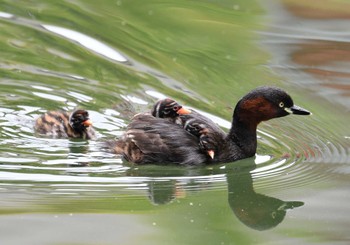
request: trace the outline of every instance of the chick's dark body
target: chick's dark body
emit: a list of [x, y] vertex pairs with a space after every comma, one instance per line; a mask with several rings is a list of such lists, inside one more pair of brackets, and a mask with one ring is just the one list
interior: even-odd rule
[[205, 162], [207, 158], [200, 150], [198, 147], [198, 138], [183, 130], [182, 126], [175, 124], [169, 120], [165, 120], [161, 118], [157, 118], [148, 113], [141, 113], [134, 117], [130, 124], [128, 126], [124, 135], [114, 145], [115, 152], [124, 156], [126, 160], [136, 163], [173, 163], [183, 165], [196, 165]]

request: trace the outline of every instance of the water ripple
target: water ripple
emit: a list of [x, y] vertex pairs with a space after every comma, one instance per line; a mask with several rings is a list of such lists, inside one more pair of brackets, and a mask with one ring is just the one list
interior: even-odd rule
[[[0, 125], [5, 138], [1, 144], [7, 149], [7, 154], [2, 154], [0, 168], [1, 172], [0, 179], [4, 182], [12, 181], [33, 182], [45, 182], [56, 183], [60, 182], [73, 183], [81, 183], [82, 188], [87, 183], [120, 183], [141, 184], [156, 181], [174, 181], [183, 189], [190, 191], [201, 189], [219, 188], [226, 189], [226, 176], [230, 170], [232, 165], [228, 164], [201, 167], [197, 169], [178, 167], [152, 167], [142, 166], [134, 167], [125, 165], [119, 157], [101, 150], [103, 139], [108, 136], [110, 130], [115, 131], [118, 136], [127, 122], [117, 117], [121, 114], [108, 108], [102, 113], [92, 111], [91, 117], [95, 119], [101, 141], [81, 141], [62, 139], [38, 138], [33, 135], [33, 129], [28, 125], [33, 125], [34, 119], [42, 108], [27, 106], [18, 106], [19, 110], [3, 108], [0, 109], [4, 116]], [[302, 120], [291, 116], [284, 119], [278, 119], [263, 124], [258, 133], [259, 139], [259, 146], [255, 161], [256, 165], [250, 173], [257, 187], [287, 188], [321, 182], [333, 173], [348, 173], [350, 169], [343, 164], [349, 163], [349, 141], [345, 135], [341, 137], [315, 124], [315, 119], [311, 118]], [[77, 97], [82, 100], [90, 100], [91, 96], [86, 96], [82, 93], [76, 94], [68, 91], [65, 95]], [[332, 168], [322, 163], [334, 163], [338, 167]], [[228, 121], [222, 119], [218, 122], [226, 122], [221, 126], [228, 126]], [[217, 116], [207, 114], [216, 120]], [[48, 170], [52, 174], [47, 174]]]
[[106, 45], [97, 40], [86, 35], [66, 28], [56, 26], [48, 25], [43, 25], [41, 26], [47, 30], [52, 32], [79, 43], [83, 46], [97, 53], [116, 61], [120, 62], [124, 62], [128, 61], [125, 57], [118, 52]]
[[[0, 62], [0, 69], [8, 75], [2, 81], [2, 90], [0, 96], [3, 102], [0, 107], [1, 150], [0, 155], [0, 179], [4, 188], [8, 185], [19, 183], [30, 187], [34, 183], [47, 184], [53, 188], [52, 193], [69, 194], [83, 192], [103, 192], [118, 187], [140, 190], [154, 190], [155, 186], [168, 183], [176, 187], [177, 195], [183, 195], [187, 191], [196, 191], [204, 189], [226, 189], [228, 179], [231, 174], [247, 174], [253, 179], [255, 187], [286, 188], [307, 185], [311, 183], [320, 183], [334, 174], [345, 175], [349, 173], [349, 135], [342, 135], [327, 129], [344, 126], [335, 124], [331, 127], [323, 123], [318, 113], [309, 118], [291, 117], [273, 120], [262, 124], [258, 131], [258, 153], [254, 159], [246, 159], [254, 165], [248, 168], [240, 167], [246, 160], [233, 163], [199, 167], [157, 166], [136, 166], [123, 162], [121, 158], [103, 150], [104, 139], [120, 136], [128, 122], [127, 111], [136, 108], [136, 112], [149, 110], [154, 101], [180, 91], [184, 101], [191, 101], [188, 106], [204, 114], [227, 130], [231, 125], [231, 121], [211, 113], [207, 107], [210, 95], [207, 99], [186, 87], [187, 82], [180, 82], [146, 65], [132, 60], [102, 42], [82, 33], [69, 29], [19, 17], [8, 13], [0, 12], [0, 17], [6, 22], [36, 31], [47, 38], [52, 35], [59, 40], [68, 39], [87, 49], [103, 56], [112, 66], [105, 68], [113, 71], [109, 74], [98, 66], [92, 71], [96, 76], [89, 75], [85, 67], [75, 70], [69, 68], [79, 64], [81, 59], [65, 50], [48, 44], [44, 51], [50, 54], [49, 59], [62, 58], [67, 62], [68, 69], [63, 71], [55, 64], [47, 67], [41, 63], [30, 64], [25, 62]], [[80, 107], [88, 109], [99, 138], [95, 141], [39, 138], [33, 132], [34, 120], [42, 113], [53, 108], [71, 110]], [[267, 43], [292, 43], [296, 45], [307, 40], [349, 42], [349, 33], [329, 32], [322, 30], [311, 31], [308, 27], [298, 31], [292, 27], [278, 26], [271, 26], [271, 30], [259, 34], [268, 37]], [[302, 63], [296, 64], [289, 60], [281, 65], [276, 63], [270, 67], [281, 67], [287, 71], [312, 69], [312, 65]], [[317, 67], [326, 72], [343, 73], [347, 76], [346, 66], [321, 66]], [[11, 43], [17, 50], [25, 46], [22, 40], [14, 36]], [[111, 60], [128, 64], [117, 69]], [[126, 101], [131, 108], [122, 107]], [[227, 109], [218, 107], [217, 111], [224, 111]], [[123, 77], [121, 73], [133, 75]], [[151, 86], [149, 81], [156, 81]], [[199, 101], [193, 102], [192, 97]], [[134, 82], [133, 78], [140, 79]], [[297, 82], [306, 82], [305, 79]]]

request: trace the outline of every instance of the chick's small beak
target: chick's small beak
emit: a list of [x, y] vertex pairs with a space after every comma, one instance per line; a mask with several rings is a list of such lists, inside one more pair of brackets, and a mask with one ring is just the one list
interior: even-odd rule
[[303, 108], [296, 105], [291, 106], [293, 107], [285, 108], [285, 109], [288, 113], [298, 115], [309, 115], [312, 113]]
[[191, 113], [191, 110], [187, 109], [183, 107], [181, 107], [178, 111], [177, 109], [177, 114], [182, 115], [186, 115]]
[[88, 119], [83, 122], [81, 123], [86, 127], [88, 127], [92, 125], [92, 121]]
[[215, 152], [212, 150], [208, 150], [207, 152], [208, 154], [211, 158], [212, 159], [214, 159]]

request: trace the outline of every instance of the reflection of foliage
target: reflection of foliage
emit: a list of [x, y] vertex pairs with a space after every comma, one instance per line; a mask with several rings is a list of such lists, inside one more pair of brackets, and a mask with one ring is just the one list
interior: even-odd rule
[[[152, 74], [142, 74], [134, 70], [139, 68], [120, 65], [87, 52], [78, 45], [73, 45], [67, 40], [38, 29], [30, 28], [26, 25], [7, 24], [2, 26], [1, 30], [3, 38], [0, 43], [3, 58], [11, 62], [30, 64], [34, 67], [24, 67], [24, 74], [15, 79], [21, 79], [28, 71], [32, 76], [29, 80], [42, 81], [46, 78], [45, 74], [33, 74], [31, 69], [36, 67], [63, 74], [76, 74], [92, 81], [102, 81], [105, 86], [98, 86], [97, 90], [86, 89], [86, 94], [92, 94], [98, 103], [107, 103], [113, 99], [107, 95], [115, 91], [114, 100], [119, 100], [119, 95], [140, 89], [141, 84], [152, 87], [171, 96], [180, 97], [184, 89], [189, 88], [207, 99], [229, 99], [220, 103], [231, 104], [231, 96], [239, 96], [248, 90], [239, 85], [243, 82], [249, 85], [249, 89], [267, 81], [271, 82], [271, 74], [256, 66], [265, 62], [266, 56], [249, 41], [256, 35], [251, 30], [256, 28], [261, 10], [254, 2], [237, 1], [233, 5], [231, 1], [209, 2], [169, 1], [154, 1], [84, 1], [81, 7], [73, 3], [51, 1], [51, 4], [25, 3], [21, 5], [8, 1], [4, 5], [4, 10], [21, 17], [35, 19], [40, 23], [56, 25], [81, 32], [99, 40], [123, 52], [138, 61], [163, 72], [181, 83], [184, 87], [170, 90], [162, 85]], [[79, 90], [82, 82], [73, 80], [65, 82], [57, 78], [49, 84], [56, 84], [59, 90], [66, 85]], [[187, 101], [192, 98], [182, 98]]]

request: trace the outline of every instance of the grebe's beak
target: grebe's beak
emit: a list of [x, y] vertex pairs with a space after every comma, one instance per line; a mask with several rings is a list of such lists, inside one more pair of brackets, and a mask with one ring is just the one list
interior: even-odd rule
[[303, 108], [296, 105], [291, 106], [293, 107], [285, 108], [285, 109], [288, 113], [298, 115], [309, 115], [312, 113]]
[[88, 127], [92, 125], [92, 121], [88, 119], [83, 122], [81, 123], [86, 127]]
[[214, 159], [215, 152], [212, 150], [208, 150], [207, 152], [208, 154], [211, 158], [212, 159]]
[[177, 111], [177, 114], [182, 115], [186, 115], [191, 113], [191, 110], [187, 109], [183, 107], [181, 108]]

